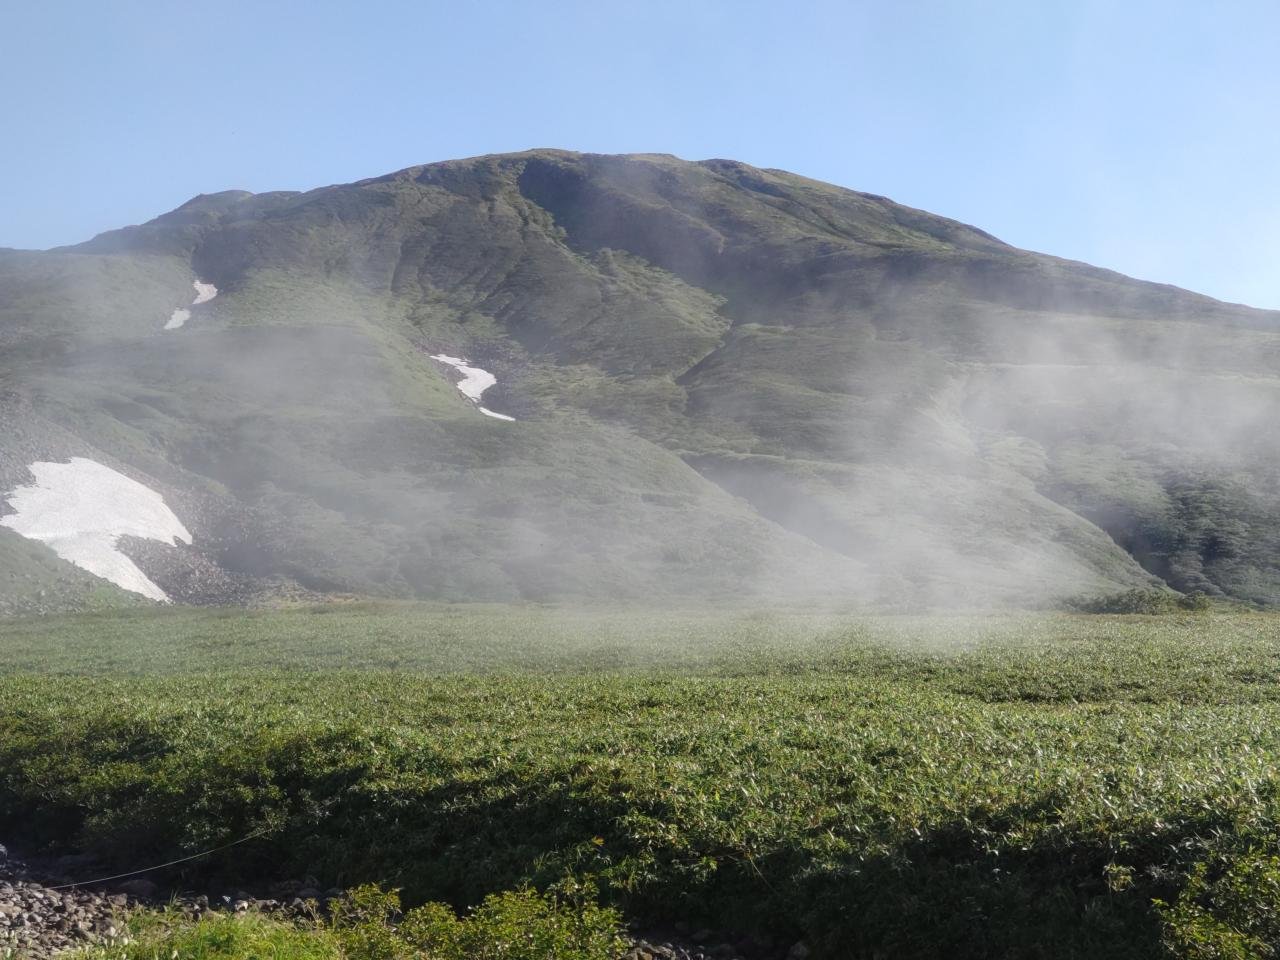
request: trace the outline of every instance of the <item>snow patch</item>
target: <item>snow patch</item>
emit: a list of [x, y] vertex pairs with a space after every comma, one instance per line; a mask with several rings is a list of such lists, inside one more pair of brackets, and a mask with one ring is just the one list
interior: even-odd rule
[[479, 411], [485, 415], [497, 419], [513, 422], [515, 418], [492, 411], [479, 404], [482, 394], [497, 382], [496, 377], [488, 371], [469, 365], [466, 359], [441, 354], [432, 356], [432, 358], [455, 368], [463, 374], [463, 378], [456, 386], [466, 396], [477, 404]]
[[125, 589], [161, 602], [168, 602], [168, 596], [117, 548], [120, 537], [129, 536], [169, 543], [179, 541], [190, 544], [193, 537], [156, 492], [111, 468], [85, 458], [73, 458], [67, 463], [34, 462], [29, 468], [35, 479], [35, 485], [15, 488], [6, 498], [16, 512], [0, 518], [0, 524], [27, 538], [48, 544], [60, 558]]
[[[192, 282], [196, 295], [190, 306], [196, 306], [208, 302], [217, 296], [218, 291], [215, 285], [197, 280]], [[176, 308], [163, 329], [170, 330], [181, 328], [190, 319], [191, 311], [187, 308]]]

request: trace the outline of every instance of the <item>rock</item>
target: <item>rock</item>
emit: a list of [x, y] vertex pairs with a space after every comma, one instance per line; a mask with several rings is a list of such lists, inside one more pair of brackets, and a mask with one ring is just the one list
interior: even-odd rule
[[787, 960], [807, 960], [811, 952], [805, 941], [797, 941], [789, 950], [787, 956]]
[[134, 878], [118, 885], [118, 889], [123, 892], [139, 899], [146, 900], [152, 899], [158, 893], [158, 888], [155, 883], [144, 878]]
[[273, 884], [271, 888], [272, 893], [284, 899], [296, 896], [298, 891], [304, 887], [302, 882], [295, 880], [287, 880]]

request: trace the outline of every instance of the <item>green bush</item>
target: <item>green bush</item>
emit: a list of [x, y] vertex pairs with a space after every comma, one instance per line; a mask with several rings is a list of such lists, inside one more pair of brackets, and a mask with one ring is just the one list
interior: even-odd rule
[[1208, 596], [1200, 591], [1181, 596], [1168, 592], [1156, 590], [1132, 589], [1124, 592], [1093, 597], [1085, 597], [1069, 602], [1068, 607], [1079, 612], [1094, 614], [1121, 614], [1162, 615], [1181, 610], [1201, 612], [1210, 609], [1211, 602]]
[[1157, 900], [1164, 925], [1166, 947], [1172, 955], [1189, 960], [1254, 960], [1278, 956], [1280, 950], [1280, 857], [1251, 849], [1245, 854], [1196, 865], [1177, 900], [1171, 905]]
[[221, 916], [195, 921], [166, 913], [136, 915], [131, 922], [132, 937], [123, 938], [114, 944], [86, 949], [70, 956], [68, 960], [167, 960], [174, 957], [183, 960], [359, 960], [344, 956], [337, 940], [320, 928], [292, 926], [257, 914]]
[[351, 891], [335, 911], [331, 929], [347, 956], [355, 960], [398, 960], [422, 956], [435, 960], [614, 960], [625, 948], [616, 911], [598, 906], [596, 887], [566, 882], [543, 894], [528, 888], [491, 895], [462, 918], [444, 904], [429, 903], [400, 916], [399, 895], [368, 885]]
[[1212, 602], [1208, 595], [1199, 591], [1194, 591], [1178, 598], [1177, 603], [1178, 607], [1184, 610], [1199, 612], [1203, 612], [1209, 610], [1212, 606]]
[[352, 890], [337, 904], [329, 921], [295, 925], [253, 913], [193, 921], [171, 913], [141, 913], [131, 920], [132, 938], [81, 953], [78, 960], [153, 960], [175, 956], [187, 960], [616, 960], [627, 947], [620, 934], [620, 919], [616, 911], [598, 906], [596, 888], [567, 882], [543, 894], [528, 888], [491, 895], [462, 918], [444, 904], [430, 903], [402, 914], [399, 895], [371, 885]]

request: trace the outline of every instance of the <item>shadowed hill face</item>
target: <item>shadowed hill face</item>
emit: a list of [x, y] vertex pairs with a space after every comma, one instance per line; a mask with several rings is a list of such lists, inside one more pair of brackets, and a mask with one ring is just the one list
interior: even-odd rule
[[[302, 590], [485, 600], [603, 598], [642, 602], [745, 601], [948, 606], [1023, 605], [1160, 583], [1262, 602], [1280, 600], [1276, 552], [1279, 458], [1267, 435], [1280, 399], [1278, 317], [1009, 247], [978, 230], [874, 197], [725, 160], [690, 163], [659, 155], [612, 157], [539, 151], [414, 167], [383, 178], [303, 193], [205, 195], [154, 221], [50, 253], [0, 252], [0, 386], [17, 442], [0, 436], [0, 481], [13, 490], [31, 461], [79, 455], [124, 466], [172, 504], [194, 541], [137, 561], [171, 597], [201, 601]], [[431, 356], [460, 357], [497, 378], [483, 404], [515, 421], [487, 417], [455, 387], [457, 373]], [[179, 330], [162, 329], [175, 307], [190, 305], [193, 278], [218, 287]]]

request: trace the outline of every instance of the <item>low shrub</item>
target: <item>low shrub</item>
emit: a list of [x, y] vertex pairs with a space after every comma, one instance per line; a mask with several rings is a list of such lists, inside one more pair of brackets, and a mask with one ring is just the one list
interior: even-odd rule
[[1203, 592], [1195, 591], [1179, 597], [1177, 601], [1177, 606], [1181, 609], [1196, 612], [1203, 612], [1209, 610], [1212, 606], [1212, 602], [1209, 596]]
[[1187, 883], [1174, 903], [1156, 902], [1164, 925], [1166, 947], [1173, 956], [1190, 960], [1255, 960], [1280, 955], [1280, 857], [1254, 849], [1241, 855], [1198, 864], [1191, 873]]
[[1211, 601], [1206, 594], [1199, 592], [1180, 595], [1158, 590], [1131, 589], [1127, 591], [1107, 595], [1078, 598], [1068, 603], [1069, 608], [1078, 612], [1093, 614], [1122, 614], [1161, 615], [1179, 611], [1203, 612], [1211, 608]]
[[[403, 901], [317, 932], [352, 958], [408, 950], [479, 954], [487, 936], [530, 952], [565, 931], [531, 895], [568, 875], [595, 878], [602, 902], [654, 924], [680, 921], [788, 945], [803, 939], [815, 958], [1168, 960], [1173, 935], [1152, 901], [1200, 908], [1175, 927], [1190, 941], [1226, 915], [1210, 901], [1180, 898], [1196, 864], [1277, 846], [1265, 831], [1280, 820], [1280, 620], [1231, 610], [1220, 616], [968, 618], [858, 622], [798, 644], [751, 640], [760, 623], [708, 639], [715, 664], [688, 670], [545, 672], [507, 670], [466, 677], [379, 671], [232, 671], [182, 676], [0, 675], [0, 833], [43, 855], [86, 850], [123, 872], [253, 838], [156, 878], [174, 887], [210, 889], [314, 877], [318, 888], [377, 883], [402, 890]], [[486, 935], [514, 915], [537, 933], [524, 942]], [[431, 901], [453, 908], [419, 913], [421, 932], [404, 922], [412, 907]], [[114, 663], [86, 641], [82, 655], [93, 668]], [[565, 908], [575, 893], [546, 894]]]
[[68, 955], [69, 960], [204, 960], [358, 960], [353, 957], [345, 957], [337, 940], [324, 930], [316, 927], [299, 927], [256, 914], [221, 916], [194, 921], [166, 913], [136, 915], [131, 924], [132, 936], [122, 938], [111, 945], [94, 947]]
[[351, 891], [333, 916], [332, 931], [352, 960], [398, 960], [422, 956], [434, 960], [612, 960], [622, 954], [626, 945], [620, 934], [621, 918], [615, 910], [598, 906], [596, 887], [565, 882], [543, 894], [529, 888], [492, 894], [462, 918], [442, 903], [429, 903], [401, 915], [398, 895], [370, 885]]
[[356, 888], [337, 904], [330, 920], [296, 925], [253, 913], [192, 921], [168, 912], [135, 915], [131, 924], [132, 938], [81, 952], [75, 960], [154, 960], [173, 957], [195, 960], [616, 960], [625, 950], [618, 913], [598, 905], [596, 888], [567, 882], [543, 894], [528, 888], [491, 895], [463, 917], [441, 903], [429, 903], [402, 914], [398, 893], [371, 886]]

